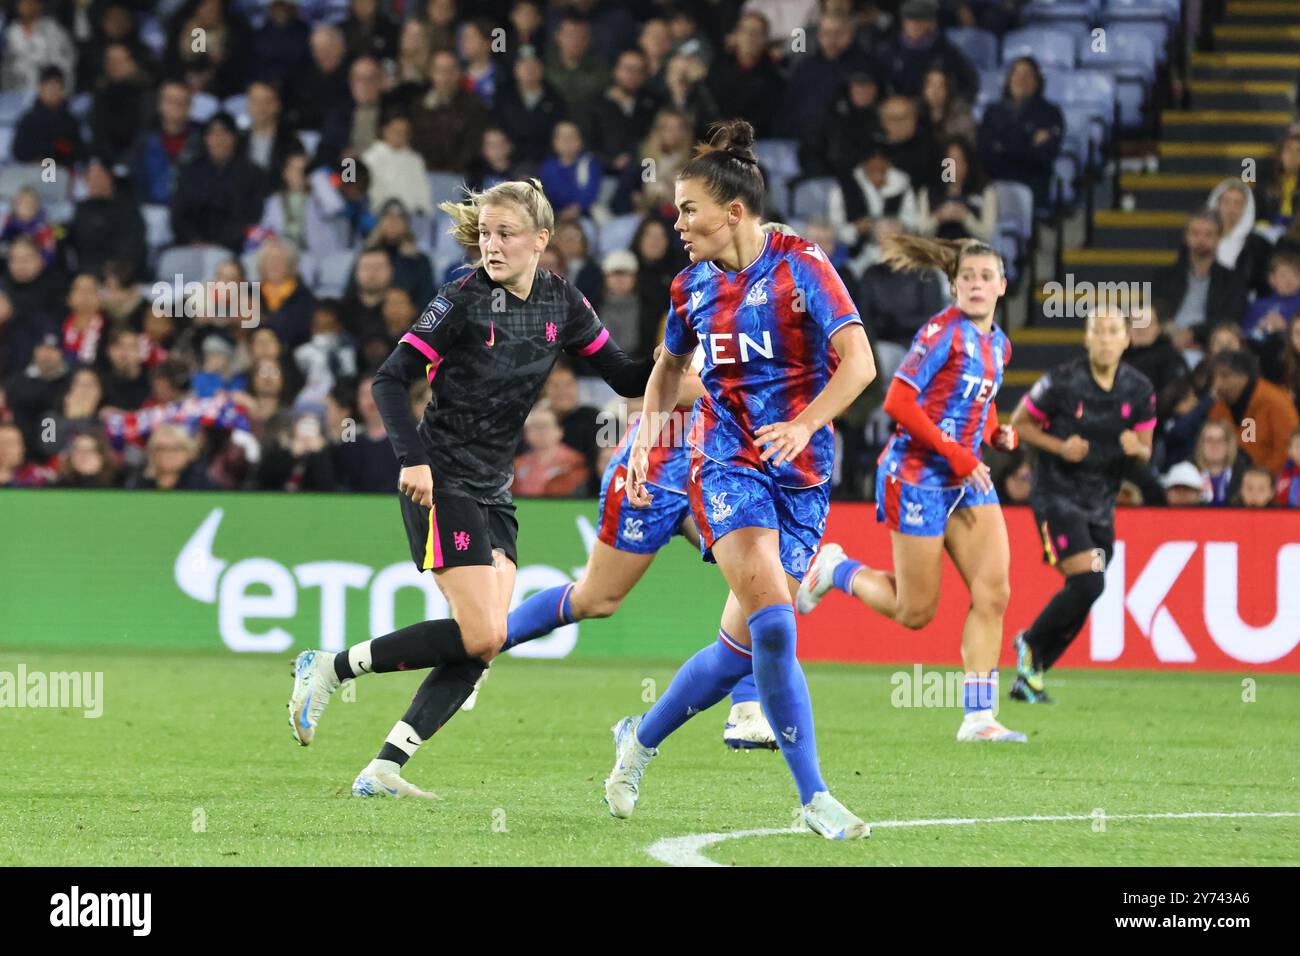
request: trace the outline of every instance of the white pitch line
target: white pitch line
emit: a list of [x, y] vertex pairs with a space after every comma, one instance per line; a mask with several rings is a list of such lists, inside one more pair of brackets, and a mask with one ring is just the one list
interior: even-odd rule
[[[1035, 822], [1088, 822], [1099, 818], [1107, 821], [1126, 820], [1274, 818], [1300, 818], [1300, 811], [1280, 811], [1276, 812], [1172, 812], [1137, 814], [1036, 815], [978, 818], [951, 818], [877, 821], [870, 824], [873, 829]], [[744, 838], [783, 835], [812, 835], [811, 831], [786, 827], [756, 829], [719, 833], [697, 834], [659, 839], [645, 850], [652, 858], [672, 866], [716, 867], [728, 865], [711, 860], [702, 853], [705, 849], [726, 841]]]

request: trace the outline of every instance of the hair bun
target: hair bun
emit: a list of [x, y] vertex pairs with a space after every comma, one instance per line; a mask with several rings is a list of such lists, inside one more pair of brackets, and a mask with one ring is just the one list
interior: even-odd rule
[[734, 119], [719, 122], [714, 125], [711, 146], [725, 152], [730, 156], [740, 161], [757, 165], [757, 158], [754, 153], [755, 133], [751, 124], [743, 119]]

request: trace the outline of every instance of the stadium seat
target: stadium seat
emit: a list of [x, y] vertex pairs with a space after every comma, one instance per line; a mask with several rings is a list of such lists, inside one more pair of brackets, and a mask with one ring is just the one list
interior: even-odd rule
[[172, 243], [173, 237], [170, 221], [170, 207], [164, 204], [142, 204], [140, 208], [146, 229], [146, 241], [149, 248], [153, 250], [160, 249]]
[[1075, 41], [1070, 33], [1045, 27], [1028, 27], [1007, 33], [1003, 40], [1002, 56], [1004, 65], [1019, 57], [1033, 57], [1041, 67], [1053, 67], [1067, 69], [1075, 67], [1076, 57]]
[[15, 133], [15, 126], [0, 125], [0, 163], [6, 163], [10, 162], [12, 145]]
[[642, 218], [634, 213], [610, 218], [600, 226], [597, 245], [599, 257], [603, 257], [613, 251], [630, 249], [633, 237]]
[[465, 197], [462, 189], [463, 178], [460, 174], [436, 171], [428, 174], [433, 197], [432, 201], [435, 209], [443, 201], [459, 202]]
[[246, 94], [236, 94], [226, 98], [221, 104], [221, 109], [233, 116], [241, 129], [247, 128], [250, 122], [248, 115], [247, 104], [248, 98]]
[[1090, 42], [1084, 43], [1079, 50], [1081, 66], [1091, 69], [1102, 69], [1120, 78], [1140, 80], [1148, 86], [1155, 80], [1157, 69], [1157, 53], [1155, 44], [1150, 36], [1143, 34], [1131, 34], [1123, 29], [1106, 34], [1106, 48], [1104, 52], [1094, 51]]
[[960, 50], [977, 70], [986, 70], [995, 69], [998, 65], [998, 40], [996, 35], [990, 31], [977, 28], [956, 28], [948, 30], [945, 34], [946, 39]]
[[989, 70], [981, 70], [979, 74], [979, 87], [977, 95], [977, 104], [984, 107], [1001, 99], [1003, 94], [1006, 79], [1004, 71], [1000, 69], [993, 69]]
[[1130, 34], [1123, 30], [1107, 32], [1106, 52], [1094, 52], [1090, 43], [1081, 47], [1081, 65], [1087, 69], [1103, 71], [1115, 79], [1121, 126], [1126, 129], [1138, 128], [1144, 120], [1142, 112], [1148, 92], [1155, 80], [1157, 67], [1155, 47], [1150, 37], [1138, 34]]
[[190, 117], [194, 122], [205, 123], [220, 110], [221, 104], [218, 99], [210, 94], [200, 92], [193, 94], [191, 104]]
[[22, 188], [30, 187], [35, 190], [43, 203], [68, 199], [72, 177], [66, 167], [57, 167], [54, 182], [46, 181], [43, 177], [43, 165], [33, 163], [8, 165], [0, 169], [0, 197], [9, 200]]
[[829, 199], [831, 191], [837, 187], [837, 181], [832, 177], [816, 177], [803, 180], [796, 185], [792, 193], [788, 215], [806, 220], [825, 220], [829, 218]]
[[81, 93], [72, 97], [68, 102], [68, 107], [69, 111], [73, 117], [79, 120], [87, 120], [93, 105], [93, 95], [89, 93]]
[[[313, 288], [319, 297], [341, 297], [351, 277], [355, 255], [351, 250], [327, 255], [317, 266]], [[422, 303], [416, 303], [416, 308], [422, 308]]]
[[166, 33], [157, 16], [146, 14], [139, 19], [138, 34], [140, 39], [153, 53], [155, 57], [161, 59], [166, 45]]
[[997, 200], [997, 229], [1017, 239], [1026, 241], [1032, 236], [1034, 221], [1034, 201], [1032, 189], [1025, 184], [1008, 180], [995, 180], [993, 184]]
[[997, 226], [993, 244], [1004, 257], [1010, 282], [1016, 282], [1020, 273], [1020, 266], [1028, 251], [1033, 238], [1035, 216], [1033, 192], [1026, 184], [1005, 180], [997, 180], [992, 183], [997, 197]]
[[34, 91], [21, 90], [17, 91], [0, 92], [0, 125], [16, 126], [20, 118], [28, 111], [35, 100], [35, 95]]
[[798, 158], [798, 143], [792, 139], [769, 139], [756, 141], [754, 149], [768, 184], [770, 213], [773, 209], [779, 211], [783, 215], [789, 215], [789, 182], [802, 173]]
[[43, 208], [47, 221], [54, 225], [66, 225], [71, 222], [75, 213], [75, 205], [70, 199], [51, 199], [41, 203]]
[[160, 280], [170, 282], [178, 273], [182, 278], [181, 282], [198, 281], [203, 282], [211, 279], [220, 265], [232, 257], [232, 253], [224, 247], [202, 246], [174, 246], [163, 251], [159, 257], [156, 273]]
[[321, 138], [321, 132], [316, 130], [300, 130], [297, 134], [300, 141], [310, 160], [315, 154]]
[[1121, 20], [1105, 23], [1107, 38], [1122, 35], [1127, 37], [1144, 36], [1150, 40], [1154, 48], [1158, 64], [1163, 65], [1167, 62], [1169, 51], [1169, 29], [1164, 23], [1153, 21], [1130, 21]]
[[1181, 21], [1181, 0], [1108, 0], [1104, 12], [1104, 18], [1108, 20], [1139, 20], [1151, 22], [1162, 22], [1171, 28]]
[[1025, 24], [1055, 21], [1083, 21], [1091, 23], [1095, 21], [1101, 8], [1101, 0], [1032, 0], [1022, 10], [1022, 19]]
[[1046, 98], [1060, 107], [1064, 113], [1068, 110], [1085, 110], [1102, 123], [1107, 140], [1114, 126], [1117, 99], [1115, 81], [1109, 74], [1087, 70], [1065, 73], [1052, 73], [1046, 77], [1045, 92]]

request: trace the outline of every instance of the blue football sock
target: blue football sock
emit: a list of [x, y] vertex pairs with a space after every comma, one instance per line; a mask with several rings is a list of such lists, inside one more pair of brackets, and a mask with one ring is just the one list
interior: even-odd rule
[[574, 622], [571, 600], [573, 584], [555, 587], [536, 593], [521, 603], [508, 617], [507, 637], [501, 651], [506, 650], [516, 645], [547, 635], [557, 628]]
[[820, 773], [810, 696], [805, 678], [796, 656], [796, 627], [793, 607], [787, 603], [765, 607], [748, 618], [753, 648], [754, 672], [762, 708], [774, 730], [782, 753], [795, 780], [801, 803], [808, 804], [815, 793], [827, 789]]
[[732, 689], [731, 694], [731, 702], [733, 706], [744, 703], [757, 702], [759, 697], [755, 680], [752, 673], [740, 679]]
[[846, 559], [835, 567], [832, 577], [832, 583], [834, 587], [852, 596], [852, 580], [857, 571], [864, 567], [863, 563], [850, 559]]
[[752, 658], [747, 650], [733, 643], [720, 632], [719, 639], [690, 658], [677, 672], [666, 691], [643, 717], [637, 729], [637, 737], [643, 746], [654, 748], [691, 717], [711, 707], [724, 698], [737, 682], [752, 671]]
[[965, 675], [963, 690], [963, 705], [965, 714], [980, 711], [992, 711], [996, 708], [998, 697], [998, 673], [996, 669], [983, 676], [969, 673]]

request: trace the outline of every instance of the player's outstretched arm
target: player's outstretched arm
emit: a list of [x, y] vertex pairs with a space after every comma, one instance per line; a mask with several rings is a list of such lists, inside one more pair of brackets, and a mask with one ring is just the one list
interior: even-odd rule
[[756, 432], [758, 446], [765, 447], [760, 460], [773, 459], [776, 466], [789, 461], [802, 452], [813, 435], [845, 410], [875, 378], [876, 370], [873, 355], [863, 327], [860, 322], [853, 322], [842, 327], [830, 340], [840, 359], [840, 363], [823, 389], [794, 420], [763, 425]]

